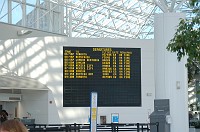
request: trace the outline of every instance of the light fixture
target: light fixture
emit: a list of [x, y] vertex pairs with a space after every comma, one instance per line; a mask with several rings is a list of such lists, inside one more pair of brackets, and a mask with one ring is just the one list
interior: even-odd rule
[[20, 36], [28, 35], [29, 34], [33, 32], [30, 30], [19, 30], [18, 32], [17, 30], [17, 35]]

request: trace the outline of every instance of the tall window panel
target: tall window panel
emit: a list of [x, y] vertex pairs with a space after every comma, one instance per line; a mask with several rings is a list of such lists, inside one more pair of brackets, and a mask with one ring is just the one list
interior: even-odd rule
[[22, 8], [21, 4], [16, 2], [12, 2], [12, 24], [21, 25], [22, 25]]
[[37, 23], [37, 19], [36, 15], [37, 11], [35, 7], [33, 6], [26, 5], [26, 25], [27, 27], [36, 28]]
[[8, 0], [1, 0], [0, 5], [0, 22], [6, 22], [7, 24], [8, 20]]

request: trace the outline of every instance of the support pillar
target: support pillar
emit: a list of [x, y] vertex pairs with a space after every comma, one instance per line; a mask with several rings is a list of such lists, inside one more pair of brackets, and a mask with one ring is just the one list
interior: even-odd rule
[[170, 123], [171, 121], [170, 128], [170, 132], [189, 132], [188, 117], [188, 92], [187, 73], [187, 69], [185, 66], [186, 62], [186, 58], [183, 59], [179, 62], [178, 62], [176, 53], [172, 53], [172, 52], [166, 50], [166, 48], [169, 42], [173, 37], [177, 27], [180, 20], [180, 18], [185, 18], [185, 15], [181, 13], [162, 13], [164, 14], [159, 14], [155, 15], [155, 24], [154, 29], [155, 35], [154, 39], [155, 43], [155, 75], [156, 95], [156, 99], [169, 99], [170, 101], [170, 118], [171, 116]]

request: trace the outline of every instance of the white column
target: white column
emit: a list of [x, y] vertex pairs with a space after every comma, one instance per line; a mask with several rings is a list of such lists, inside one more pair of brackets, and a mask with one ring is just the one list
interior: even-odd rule
[[36, 24], [36, 29], [39, 29], [40, 27], [40, 20], [41, 22], [40, 17], [40, 13], [39, 13], [41, 10], [41, 8], [39, 8], [40, 4], [40, 1], [38, 0], [36, 0], [36, 8], [35, 6], [36, 14], [36, 18], [37, 20], [35, 24]]
[[12, 24], [12, 1], [9, 0], [8, 3], [8, 23], [11, 24]]
[[22, 11], [22, 25], [20, 26], [25, 26], [26, 27], [28, 25], [26, 21], [27, 17], [26, 19], [27, 15], [26, 17], [26, 3], [25, 2], [27, 1], [23, 0], [22, 1], [21, 5]]
[[155, 15], [155, 25], [154, 27], [155, 35], [154, 39], [155, 43], [155, 75], [156, 95], [156, 99], [169, 99], [170, 101], [170, 113], [171, 117], [170, 132], [189, 132], [188, 119], [188, 106], [187, 108], [188, 100], [188, 95], [187, 72], [187, 68], [185, 67], [186, 59], [185, 57], [181, 62], [177, 62], [177, 57], [176, 53], [173, 53], [166, 50], [166, 48], [169, 42], [173, 37], [180, 19], [181, 18], [185, 18], [185, 15], [180, 13], [162, 13], [164, 14], [159, 14]]

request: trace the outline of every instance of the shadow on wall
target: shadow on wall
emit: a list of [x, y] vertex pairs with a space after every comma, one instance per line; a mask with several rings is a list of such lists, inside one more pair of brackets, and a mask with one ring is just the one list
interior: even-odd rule
[[[22, 40], [17, 39], [13, 39], [2, 41], [0, 41], [0, 74], [14, 75], [23, 76], [33, 78], [37, 80], [48, 87], [51, 91], [48, 95], [48, 107], [49, 123], [63, 123], [63, 122], [67, 123], [65, 119], [70, 119], [71, 121], [76, 120], [77, 117], [84, 114], [84, 115], [88, 116], [88, 110], [84, 111], [82, 110], [72, 111], [71, 109], [63, 108], [62, 105], [62, 99], [63, 101], [62, 95], [63, 91], [62, 80], [63, 75], [62, 70], [62, 61], [63, 45], [55, 45], [59, 38], [57, 37], [47, 37], [43, 38], [34, 38], [20, 39]], [[72, 112], [71, 116], [68, 112]]]

